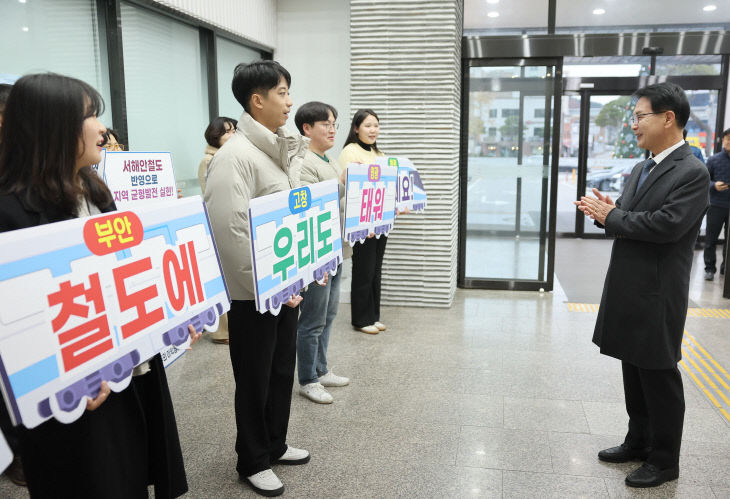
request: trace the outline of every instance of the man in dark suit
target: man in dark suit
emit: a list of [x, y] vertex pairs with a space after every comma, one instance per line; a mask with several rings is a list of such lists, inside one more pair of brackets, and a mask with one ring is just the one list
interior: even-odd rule
[[708, 171], [683, 140], [682, 131], [689, 118], [690, 108], [685, 92], [677, 85], [666, 82], [645, 87], [637, 91], [632, 125], [639, 147], [651, 151], [651, 157], [635, 166], [622, 196], [614, 202], [594, 189], [595, 197], [584, 197], [574, 204], [615, 238], [593, 338], [602, 353], [621, 360], [626, 407], [629, 418], [628, 432], [622, 445], [598, 452], [599, 460], [611, 462], [646, 461], [626, 477], [626, 484], [635, 487], [654, 487], [679, 476], [679, 458], [685, 406], [681, 376], [677, 364], [681, 357], [681, 345], [688, 303], [689, 278], [693, 257], [693, 248], [703, 216], [708, 206]]

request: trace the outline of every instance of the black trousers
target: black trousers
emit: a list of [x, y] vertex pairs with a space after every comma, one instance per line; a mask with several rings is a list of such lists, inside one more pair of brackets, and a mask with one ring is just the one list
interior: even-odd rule
[[630, 419], [628, 431], [624, 443], [632, 448], [651, 447], [647, 462], [664, 470], [678, 465], [681, 443], [685, 406], [681, 375], [676, 365], [673, 369], [655, 370], [643, 369], [622, 361], [624, 391], [627, 411]]
[[706, 230], [704, 256], [705, 267], [705, 271], [715, 273], [716, 271], [716, 245], [723, 226], [725, 227], [725, 242], [723, 246], [723, 255], [721, 269], [725, 270], [725, 258], [727, 246], [728, 230], [728, 214], [730, 210], [727, 208], [711, 205], [708, 209], [706, 217]]
[[382, 264], [388, 237], [382, 234], [379, 238], [374, 237], [367, 239], [362, 243], [357, 244], [353, 247], [352, 266], [351, 299], [351, 324], [357, 328], [372, 325], [380, 319], [380, 306], [381, 284]]
[[255, 301], [241, 301], [233, 300], [229, 314], [229, 347], [235, 382], [235, 412], [237, 429], [236, 450], [238, 455], [237, 470], [241, 476], [250, 476], [270, 467], [270, 463], [283, 455], [287, 448], [286, 439], [290, 410], [296, 355], [296, 343], [298, 308], [282, 307], [278, 317], [270, 313], [260, 314], [255, 307]]

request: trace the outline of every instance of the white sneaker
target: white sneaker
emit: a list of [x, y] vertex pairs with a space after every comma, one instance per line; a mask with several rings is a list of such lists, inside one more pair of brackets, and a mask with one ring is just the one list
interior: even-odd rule
[[376, 321], [373, 325], [380, 331], [384, 331], [388, 328], [383, 323], [379, 322]]
[[374, 325], [368, 325], [370, 326], [359, 327], [355, 327], [355, 330], [357, 330], [364, 333], [371, 334], [377, 334], [381, 331]]
[[301, 386], [299, 391], [300, 395], [301, 395], [317, 403], [324, 404], [329, 404], [333, 402], [333, 397], [325, 389], [321, 383], [317, 382], [315, 383], [311, 383]]
[[339, 387], [348, 385], [350, 383], [350, 379], [346, 377], [340, 376], [335, 375], [332, 371], [328, 371], [326, 374], [318, 378], [320, 384], [325, 387]]
[[310, 459], [310, 453], [305, 450], [287, 446], [287, 450], [285, 452], [276, 462], [277, 464], [294, 465], [306, 464]]
[[269, 497], [278, 496], [284, 493], [284, 487], [282, 483], [271, 469], [267, 469], [265, 470], [245, 478], [245, 479], [255, 492], [261, 495]]

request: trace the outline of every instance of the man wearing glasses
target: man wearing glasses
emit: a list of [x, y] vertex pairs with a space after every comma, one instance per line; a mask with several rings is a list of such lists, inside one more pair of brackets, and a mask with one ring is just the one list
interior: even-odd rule
[[[300, 394], [316, 403], [331, 404], [334, 398], [324, 387], [339, 387], [349, 384], [349, 378], [336, 375], [328, 369], [326, 356], [331, 329], [338, 310], [341, 270], [341, 263], [336, 274], [330, 276], [325, 286], [310, 285], [307, 290], [301, 293], [303, 299], [300, 308], [297, 337], [298, 378], [300, 386]], [[300, 107], [295, 116], [295, 123], [300, 133], [310, 139], [309, 147], [304, 157], [300, 177], [301, 184], [305, 185], [338, 178], [340, 191], [341, 221], [343, 217], [345, 188], [341, 177], [343, 172], [337, 161], [333, 161], [325, 154], [334, 144], [335, 136], [338, 126], [336, 122], [337, 112], [333, 106], [319, 102], [309, 102]], [[352, 251], [349, 245], [343, 245], [343, 258], [351, 257]]]
[[621, 196], [614, 202], [594, 189], [595, 197], [583, 197], [575, 205], [615, 238], [593, 338], [602, 353], [621, 360], [626, 408], [629, 417], [628, 432], [622, 445], [598, 452], [599, 460], [610, 462], [645, 461], [626, 477], [626, 484], [633, 487], [654, 487], [679, 476], [679, 458], [685, 406], [681, 376], [676, 364], [681, 358], [681, 344], [687, 311], [689, 280], [693, 257], [693, 248], [708, 202], [709, 175], [706, 167], [693, 155], [689, 145], [684, 142], [682, 132], [689, 118], [690, 106], [684, 91], [677, 85], [666, 82], [645, 87], [637, 91], [632, 126], [639, 146], [651, 153], [650, 158], [636, 165]]

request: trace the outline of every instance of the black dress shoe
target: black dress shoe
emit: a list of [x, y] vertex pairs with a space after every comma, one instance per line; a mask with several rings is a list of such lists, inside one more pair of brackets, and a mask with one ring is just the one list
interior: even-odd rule
[[607, 462], [618, 463], [633, 461], [635, 460], [640, 461], [646, 460], [648, 456], [649, 450], [648, 448], [629, 448], [626, 444], [622, 444], [619, 446], [610, 448], [599, 451], [598, 456], [599, 460]]
[[642, 466], [635, 470], [626, 477], [625, 482], [627, 486], [642, 488], [658, 486], [668, 481], [677, 479], [679, 475], [679, 467], [677, 466], [662, 470], [651, 464], [645, 462]]

